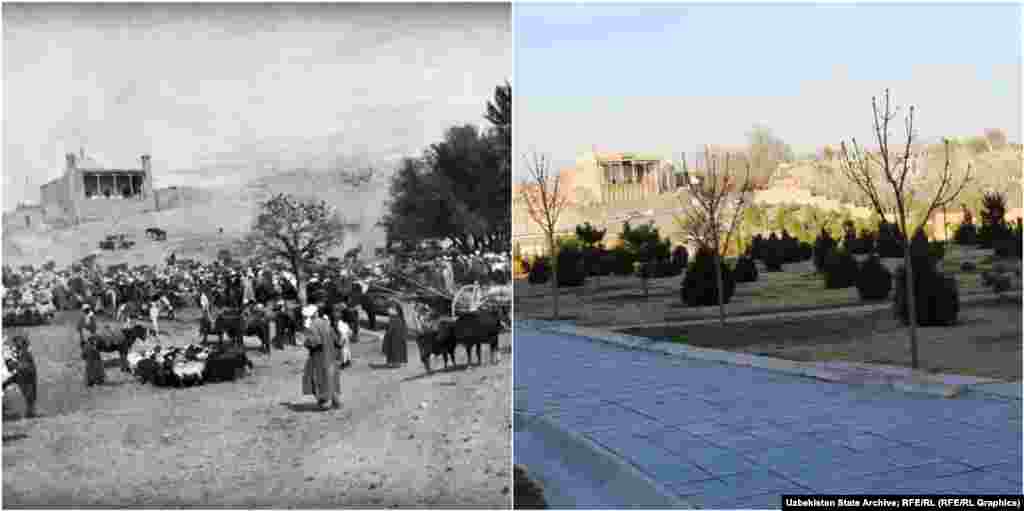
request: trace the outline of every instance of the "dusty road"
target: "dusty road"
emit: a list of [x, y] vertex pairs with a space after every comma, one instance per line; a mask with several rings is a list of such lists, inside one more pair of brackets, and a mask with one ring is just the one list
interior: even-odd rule
[[[79, 349], [69, 332], [75, 313], [66, 313], [58, 325], [28, 329], [40, 374], [39, 419], [5, 420], [3, 436], [3, 506], [10, 508], [45, 507], [235, 506], [300, 508], [323, 507], [372, 507], [510, 508], [511, 504], [511, 355], [507, 354], [508, 335], [502, 337], [503, 352], [499, 364], [465, 369], [464, 351], [458, 351], [459, 369], [427, 376], [419, 362], [415, 343], [409, 343], [409, 365], [400, 369], [384, 369], [379, 343], [367, 337], [353, 347], [354, 365], [342, 372], [343, 409], [329, 412], [314, 411], [312, 396], [301, 396], [301, 376], [306, 350], [294, 347], [272, 353], [269, 359], [254, 351], [249, 353], [256, 367], [252, 374], [238, 381], [181, 389], [165, 389], [136, 383], [110, 364], [107, 385], [86, 389]], [[174, 344], [187, 344], [194, 332], [194, 325], [177, 323], [169, 328]], [[21, 398], [14, 389], [4, 396], [5, 415], [21, 407]]]

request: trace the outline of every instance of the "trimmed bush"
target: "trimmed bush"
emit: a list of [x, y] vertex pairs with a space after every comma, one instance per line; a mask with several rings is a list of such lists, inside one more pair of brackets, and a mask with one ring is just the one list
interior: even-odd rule
[[799, 240], [790, 236], [786, 230], [783, 230], [779, 243], [782, 248], [783, 258], [783, 262], [787, 264], [796, 263], [801, 261], [800, 246]]
[[587, 270], [582, 250], [575, 246], [567, 245], [563, 245], [560, 249], [558, 254], [557, 277], [559, 287], [577, 287], [583, 285], [587, 276]]
[[528, 280], [529, 284], [540, 284], [547, 283], [551, 277], [551, 270], [549, 260], [547, 257], [538, 257], [533, 263], [529, 269]]
[[862, 250], [861, 254], [872, 254], [875, 250], [875, 234], [865, 229], [862, 229], [858, 241], [859, 248]]
[[800, 261], [807, 261], [812, 259], [814, 252], [813, 247], [810, 243], [806, 242], [799, 242], [799, 255]]
[[840, 289], [853, 286], [857, 283], [858, 267], [856, 261], [850, 253], [842, 249], [837, 249], [826, 257], [824, 265], [825, 283], [825, 289]]
[[620, 246], [612, 250], [611, 253], [613, 257], [613, 265], [611, 269], [615, 275], [624, 276], [634, 275], [634, 268], [635, 256], [628, 251], [625, 247]]
[[829, 255], [833, 253], [836, 247], [836, 243], [833, 239], [828, 231], [823, 228], [815, 240], [813, 258], [816, 271], [820, 272], [824, 271], [826, 261]]
[[781, 241], [776, 238], [773, 232], [768, 239], [761, 245], [761, 251], [762, 261], [766, 267], [766, 271], [772, 272], [783, 271], [782, 267], [785, 261], [784, 250], [782, 246]]
[[1020, 245], [1017, 239], [1009, 229], [1005, 226], [997, 226], [992, 230], [997, 231], [992, 234], [992, 238], [991, 244], [994, 251], [994, 255], [998, 258], [1008, 258], [1018, 256], [1020, 249]]
[[749, 255], [745, 255], [738, 258], [733, 272], [735, 282], [739, 283], [750, 282], [754, 282], [758, 280], [758, 270], [754, 259]]
[[[944, 275], [930, 268], [915, 269], [914, 287], [915, 301], [918, 324], [922, 326], [948, 326], [957, 323], [959, 309], [959, 296], [957, 282], [953, 277]], [[904, 266], [900, 266], [895, 273], [894, 283], [895, 287], [894, 302], [894, 311], [897, 317], [905, 324], [909, 324], [906, 299], [906, 274]]]
[[687, 267], [689, 260], [689, 254], [687, 248], [681, 245], [675, 248], [672, 253], [672, 263], [679, 268], [680, 273]]
[[880, 223], [876, 243], [876, 249], [881, 258], [903, 258], [903, 243], [902, 234], [896, 225], [884, 221]]
[[[689, 306], [707, 306], [718, 305], [718, 291], [714, 268], [714, 255], [711, 250], [703, 248], [698, 250], [684, 278], [680, 288], [682, 302]], [[720, 264], [724, 294], [722, 302], [728, 304], [735, 290], [735, 283], [732, 273], [724, 262]]]
[[977, 227], [972, 223], [961, 223], [957, 228], [954, 234], [954, 242], [959, 245], [974, 245], [978, 243], [978, 236]]
[[982, 221], [982, 225], [978, 232], [977, 238], [978, 244], [981, 248], [992, 248], [995, 241], [1007, 238], [1011, 235], [1009, 228], [1005, 222], [1006, 204], [1006, 200], [1002, 193], [994, 192], [992, 193], [985, 193], [982, 200], [983, 206], [981, 213]]
[[856, 286], [861, 300], [868, 301], [884, 300], [888, 297], [892, 287], [892, 274], [882, 263], [880, 258], [876, 255], [872, 255], [860, 268], [857, 278]]
[[945, 243], [937, 241], [931, 241], [928, 245], [928, 253], [930, 258], [935, 261], [940, 261], [944, 259], [945, 253]]
[[761, 260], [763, 255], [763, 251], [765, 244], [766, 240], [759, 234], [754, 236], [751, 240], [751, 245], [750, 252], [753, 259], [757, 260]]

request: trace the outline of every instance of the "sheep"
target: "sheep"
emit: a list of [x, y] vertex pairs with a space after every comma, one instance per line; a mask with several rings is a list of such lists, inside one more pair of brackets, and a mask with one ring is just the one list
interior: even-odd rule
[[203, 379], [203, 373], [205, 370], [205, 363], [197, 361], [178, 361], [173, 364], [172, 370], [177, 379], [177, 382], [182, 385], [190, 385], [201, 384]]
[[134, 351], [127, 354], [126, 356], [130, 374], [136, 375], [139, 363], [141, 361], [147, 357], [140, 353]]

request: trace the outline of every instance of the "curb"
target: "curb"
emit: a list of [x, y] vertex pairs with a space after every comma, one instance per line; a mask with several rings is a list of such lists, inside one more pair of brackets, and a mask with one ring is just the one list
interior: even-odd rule
[[643, 509], [698, 509], [679, 498], [624, 459], [580, 434], [561, 428], [545, 417], [514, 412], [513, 422], [515, 431], [528, 432], [533, 433], [542, 438], [547, 452], [552, 452], [564, 461], [566, 466], [583, 467], [588, 472], [597, 476], [592, 479], [594, 483], [601, 486], [601, 491], [613, 495], [628, 496], [629, 507]]
[[[567, 323], [542, 323], [532, 320], [524, 323], [525, 327], [547, 332], [569, 335], [622, 348], [644, 351], [698, 360], [750, 367], [830, 382], [851, 385], [876, 385], [911, 394], [922, 394], [950, 398], [956, 397], [968, 390], [976, 390], [987, 395], [1020, 400], [1022, 396], [998, 388], [990, 392], [986, 386], [1015, 384], [1002, 384], [994, 380], [956, 375], [935, 374], [894, 366], [881, 366], [863, 363], [801, 362], [762, 356], [685, 345], [590, 328], [579, 328]], [[852, 372], [856, 379], [849, 379]]]

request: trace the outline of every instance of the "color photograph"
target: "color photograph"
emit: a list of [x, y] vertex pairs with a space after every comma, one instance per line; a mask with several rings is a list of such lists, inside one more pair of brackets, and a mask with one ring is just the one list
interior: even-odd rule
[[1020, 4], [770, 3], [521, 3], [514, 4], [516, 115], [513, 181], [514, 363], [513, 421], [517, 508], [636, 508], [781, 509], [784, 495], [1017, 494], [1021, 492], [1022, 277], [1021, 12]]

